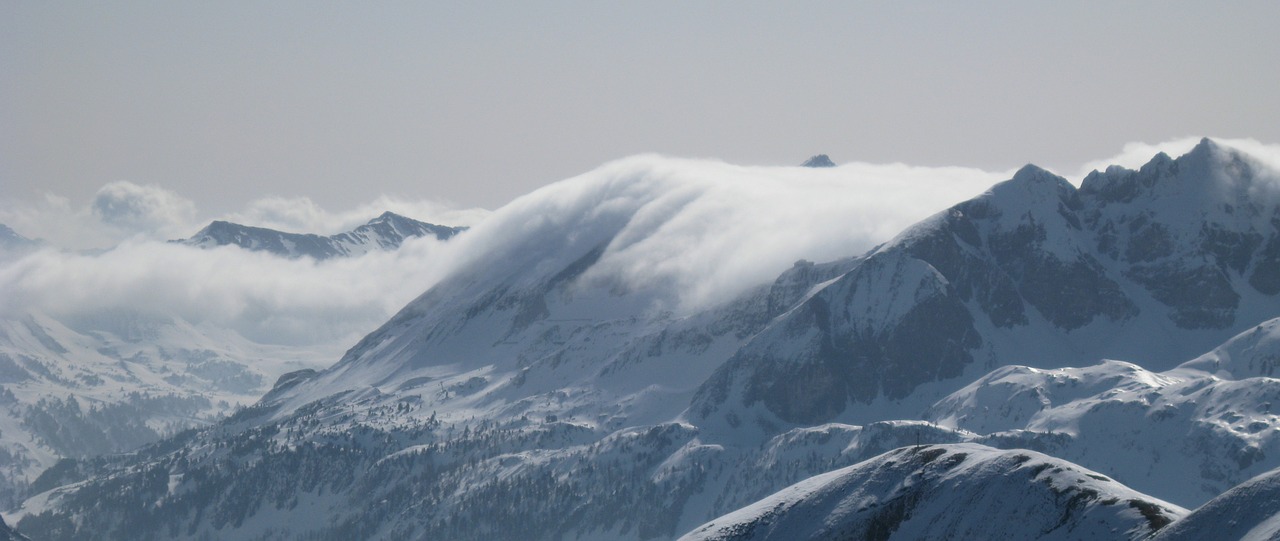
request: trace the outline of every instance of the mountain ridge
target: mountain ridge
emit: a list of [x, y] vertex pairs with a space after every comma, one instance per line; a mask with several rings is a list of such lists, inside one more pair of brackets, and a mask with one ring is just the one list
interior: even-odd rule
[[[94, 467], [29, 500], [18, 524], [23, 531], [98, 535], [129, 531], [177, 531], [192, 539], [232, 530], [245, 537], [394, 538], [434, 536], [481, 540], [508, 526], [534, 538], [644, 539], [676, 536], [740, 506], [744, 494], [766, 495], [791, 483], [912, 442], [982, 444], [1071, 452], [1074, 435], [1004, 419], [999, 431], [978, 434], [939, 412], [936, 423], [908, 421], [985, 375], [1023, 374], [1013, 364], [1030, 363], [1029, 371], [1085, 365], [1112, 355], [1164, 370], [1225, 344], [1254, 325], [1280, 315], [1275, 298], [1249, 284], [1276, 233], [1264, 209], [1238, 205], [1229, 213], [1215, 200], [1204, 200], [1187, 227], [1160, 226], [1184, 209], [1127, 207], [1147, 200], [1111, 194], [1085, 196], [1064, 180], [1031, 165], [984, 194], [936, 214], [873, 250], [820, 264], [801, 260], [768, 283], [746, 288], [726, 302], [689, 310], [669, 302], [682, 283], [619, 280], [617, 255], [661, 230], [677, 211], [706, 196], [667, 176], [577, 177], [497, 212], [459, 246], [477, 249], [457, 272], [420, 296], [326, 370], [284, 376], [263, 400], [217, 426]], [[1152, 159], [1153, 183], [1251, 181], [1256, 177], [1210, 141], [1184, 157]], [[1064, 393], [1062, 402], [1116, 408], [1129, 423], [1150, 413], [1120, 395], [1127, 383], [1151, 378], [1126, 364], [1107, 364], [1094, 372], [1117, 394], [1099, 402]], [[1271, 464], [1270, 458], [1247, 453], [1248, 465], [1229, 455], [1205, 455], [1210, 467], [1193, 474], [1235, 474]], [[1184, 420], [1250, 431], [1251, 417], [1216, 418], [1229, 412], [1189, 409]], [[1232, 294], [1190, 299], [1152, 285], [1167, 277], [1196, 294], [1225, 284]], [[1166, 238], [1167, 251], [1130, 250], [1130, 234]], [[272, 523], [297, 508], [323, 514], [325, 521]], [[1208, 429], [1206, 446], [1227, 447], [1235, 441]], [[1232, 383], [1244, 392], [1271, 387], [1270, 379]], [[1222, 178], [1198, 175], [1197, 159], [1226, 172]], [[1250, 250], [1232, 251], [1231, 241], [1256, 236]], [[1124, 169], [1108, 169], [1120, 187]], [[1195, 202], [1162, 194], [1156, 201]], [[1185, 494], [1153, 494], [1165, 501]]]
[[1140, 494], [1104, 476], [1043, 454], [1023, 450], [1001, 451], [974, 444], [905, 446], [877, 457], [797, 483], [751, 505], [711, 521], [679, 538], [683, 541], [813, 540], [832, 539], [1056, 539], [1144, 539], [1187, 514], [1186, 509]]
[[253, 251], [263, 251], [290, 258], [309, 257], [319, 260], [359, 255], [370, 251], [396, 249], [409, 238], [430, 236], [442, 241], [449, 239], [468, 228], [443, 226], [418, 221], [387, 211], [372, 220], [349, 231], [327, 236], [305, 233], [289, 233], [266, 228], [242, 225], [217, 219], [189, 238], [170, 242], [203, 248], [211, 248], [230, 245]]
[[[1103, 358], [1126, 359], [1156, 369], [1170, 369], [1193, 352], [1204, 352], [1256, 323], [1280, 313], [1280, 298], [1251, 286], [1248, 278], [1269, 265], [1268, 245], [1280, 242], [1280, 228], [1258, 216], [1280, 216], [1280, 206], [1235, 205], [1246, 212], [1226, 213], [1219, 201], [1180, 195], [1172, 209], [1159, 206], [1170, 198], [1152, 197], [1152, 210], [1114, 211], [1111, 200], [1086, 197], [1091, 193], [1035, 166], [1028, 166], [982, 195], [933, 216], [872, 251], [862, 263], [822, 288], [741, 348], [700, 391], [693, 410], [701, 423], [783, 426], [864, 420], [854, 411], [881, 402], [899, 402], [929, 383], [978, 376], [994, 367], [987, 359], [1020, 359], [1041, 367], [1084, 365]], [[1157, 157], [1143, 170], [1156, 172], [1149, 184], [1245, 184], [1256, 177], [1248, 167], [1227, 170], [1227, 176], [1204, 175], [1205, 167], [1244, 163], [1236, 154], [1206, 139], [1188, 154], [1171, 161]], [[1110, 248], [1127, 240], [1112, 233], [1123, 228], [1140, 234], [1151, 229], [1168, 241], [1167, 253], [1149, 254]], [[928, 280], [927, 294], [912, 300], [900, 296], [905, 275]], [[765, 406], [749, 420], [716, 417], [723, 404], [731, 412], [752, 411], [757, 402]], [[1179, 228], [1159, 225], [1188, 215], [1195, 224]], [[1253, 249], [1223, 249], [1226, 238]], [[926, 328], [931, 339], [919, 340]], [[792, 389], [791, 382], [809, 382]]]

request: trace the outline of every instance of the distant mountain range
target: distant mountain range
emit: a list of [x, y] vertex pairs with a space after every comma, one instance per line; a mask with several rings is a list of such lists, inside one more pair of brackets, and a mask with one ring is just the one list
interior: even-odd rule
[[43, 244], [42, 242], [24, 237], [6, 225], [0, 223], [0, 251], [19, 252], [39, 247]]
[[1249, 155], [1206, 139], [1182, 157], [1158, 155], [1138, 170], [1113, 167], [1087, 176], [1080, 187], [1032, 165], [988, 191], [928, 218], [874, 249], [823, 263], [802, 262], [726, 302], [681, 312], [662, 287], [617, 280], [609, 258], [660, 230], [671, 206], [632, 204], [664, 188], [669, 163], [622, 178], [583, 176], [498, 210], [475, 232], [464, 263], [325, 369], [285, 373], [258, 403], [207, 429], [183, 433], [127, 455], [70, 460], [35, 481], [31, 496], [10, 514], [20, 531], [39, 539], [209, 538], [276, 539], [673, 539], [918, 539], [1190, 539], [1210, 533], [1274, 536], [1280, 503], [1271, 497], [1280, 465], [1280, 380], [1273, 377], [1280, 353], [1280, 202], [1266, 197], [1278, 172]]
[[[307, 368], [321, 368], [334, 350], [332, 345], [263, 343], [209, 322], [191, 322], [175, 314], [139, 311], [128, 307], [110, 307], [57, 316], [7, 306], [0, 320], [0, 445], [0, 504], [12, 503], [43, 472], [65, 458], [80, 458], [130, 451], [178, 431], [209, 424], [261, 396], [281, 374]], [[395, 250], [408, 238], [431, 235], [444, 239], [463, 229], [435, 226], [387, 212], [352, 231], [332, 236], [292, 234], [216, 221], [186, 243], [202, 247], [231, 244], [287, 257], [335, 257], [355, 255], [373, 250]], [[0, 225], [0, 253], [17, 257], [42, 245]]]
[[398, 248], [406, 239], [420, 237], [433, 237], [444, 241], [463, 231], [466, 227], [449, 227], [422, 222], [390, 212], [385, 213], [350, 231], [328, 236], [312, 234], [288, 233], [265, 228], [247, 226], [224, 221], [215, 221], [188, 239], [174, 241], [182, 244], [204, 248], [224, 246], [234, 246], [253, 251], [263, 251], [290, 258], [309, 257], [319, 260], [359, 255], [376, 250], [392, 250]]

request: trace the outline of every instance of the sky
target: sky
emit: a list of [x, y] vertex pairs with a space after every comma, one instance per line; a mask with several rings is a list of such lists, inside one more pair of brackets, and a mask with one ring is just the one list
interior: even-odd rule
[[171, 205], [188, 223], [230, 214], [265, 224], [346, 226], [357, 220], [354, 211], [393, 204], [428, 221], [473, 221], [524, 193], [626, 156], [650, 153], [751, 165], [790, 165], [824, 152], [836, 161], [966, 167], [1005, 172], [1030, 161], [1066, 175], [1132, 145], [1206, 136], [1280, 142], [1280, 35], [1272, 27], [1280, 17], [1280, 2], [1128, 2], [443, 2], [8, 2], [0, 3], [0, 209], [53, 209], [128, 230], [150, 215], [99, 209], [99, 202], [133, 190], [159, 206], [175, 197], [192, 203]]

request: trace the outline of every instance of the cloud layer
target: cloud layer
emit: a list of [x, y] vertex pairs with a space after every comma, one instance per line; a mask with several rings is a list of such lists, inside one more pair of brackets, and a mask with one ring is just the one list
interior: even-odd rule
[[48, 193], [41, 201], [0, 200], [0, 223], [12, 226], [20, 235], [46, 240], [46, 248], [30, 254], [0, 253], [0, 317], [14, 317], [34, 311], [68, 319], [88, 315], [138, 313], [182, 318], [194, 323], [232, 329], [253, 340], [273, 344], [352, 343], [430, 285], [448, 268], [441, 243], [433, 239], [410, 239], [398, 252], [374, 252], [358, 258], [328, 261], [290, 260], [233, 248], [203, 250], [165, 242], [189, 236], [215, 218], [288, 231], [328, 234], [351, 229], [388, 210], [418, 219], [446, 225], [470, 225], [483, 219], [490, 211], [479, 209], [454, 209], [446, 204], [381, 196], [346, 210], [330, 211], [305, 198], [266, 197], [250, 202], [244, 210], [225, 215], [200, 218], [195, 202], [162, 187], [114, 181], [100, 188], [86, 206], [76, 207], [65, 197]]
[[537, 190], [500, 209], [458, 240], [456, 265], [467, 265], [467, 279], [522, 281], [531, 275], [558, 271], [586, 252], [603, 244], [606, 250], [584, 278], [611, 288], [642, 293], [667, 309], [687, 312], [731, 299], [747, 288], [767, 282], [801, 258], [821, 261], [860, 254], [911, 224], [955, 203], [975, 195], [1010, 174], [962, 168], [931, 168], [853, 163], [834, 168], [744, 167], [714, 161], [638, 156], [612, 162], [585, 174]]
[[0, 317], [16, 317], [33, 310], [60, 318], [105, 314], [136, 313], [182, 318], [192, 323], [232, 329], [259, 343], [297, 345], [354, 341], [377, 326], [403, 304], [437, 280], [450, 267], [438, 258], [443, 243], [432, 239], [412, 239], [396, 252], [375, 252], [356, 258], [331, 260], [320, 263], [307, 259], [292, 260], [230, 247], [209, 250], [152, 241], [129, 241], [109, 251], [94, 255], [45, 249], [0, 267]]
[[154, 185], [140, 186], [123, 180], [106, 184], [97, 192], [90, 205], [91, 214], [103, 223], [117, 228], [126, 233], [142, 234], [157, 233], [161, 235], [170, 234], [174, 235], [181, 234], [179, 228], [184, 228], [194, 221], [197, 209], [193, 202], [173, 192]]
[[125, 181], [116, 181], [103, 185], [84, 208], [73, 205], [70, 199], [60, 194], [46, 193], [40, 201], [28, 201], [0, 198], [0, 223], [10, 226], [23, 236], [42, 239], [53, 246], [75, 250], [108, 248], [127, 240], [168, 240], [188, 237], [215, 219], [297, 233], [333, 234], [349, 230], [387, 211], [439, 225], [468, 226], [477, 223], [490, 213], [487, 209], [459, 209], [447, 203], [427, 200], [413, 200], [383, 195], [350, 208], [335, 211], [323, 208], [306, 197], [289, 198], [268, 196], [250, 201], [243, 210], [219, 215], [202, 215], [193, 201], [177, 193], [156, 185], [140, 185]]
[[[607, 248], [586, 278], [649, 294], [667, 309], [690, 311], [730, 299], [747, 288], [771, 280], [798, 259], [824, 261], [861, 253], [931, 214], [977, 194], [1012, 173], [968, 169], [850, 163], [833, 168], [757, 167], [647, 155], [615, 161], [582, 175], [546, 186], [494, 211], [456, 210], [431, 202], [404, 202], [386, 196], [348, 210], [328, 211], [306, 199], [264, 198], [227, 218], [292, 231], [331, 233], [359, 224], [387, 209], [436, 223], [474, 227], [448, 243], [418, 238], [397, 251], [327, 261], [291, 260], [229, 248], [203, 250], [161, 242], [196, 230], [194, 203], [162, 188], [115, 182], [102, 188], [87, 208], [76, 208], [54, 195], [35, 205], [0, 204], [0, 221], [31, 237], [49, 234], [22, 229], [23, 224], [55, 224], [46, 231], [69, 235], [108, 229], [95, 240], [125, 239], [116, 248], [88, 254], [50, 248], [0, 265], [0, 317], [38, 311], [61, 316], [129, 310], [160, 314], [235, 330], [257, 342], [285, 344], [352, 343], [449, 273], [488, 262], [491, 272], [522, 273], [527, 269], [511, 262], [522, 256], [532, 261], [571, 243], [608, 241]], [[1189, 139], [1155, 144], [1133, 144], [1105, 162], [1137, 167], [1162, 150], [1176, 156], [1198, 141]], [[1280, 165], [1280, 147], [1249, 140], [1222, 140], [1273, 166]]]
[[578, 232], [564, 225], [572, 220], [577, 228], [611, 227], [616, 240], [593, 271], [595, 277], [654, 291], [687, 309], [725, 300], [747, 287], [770, 280], [799, 258], [822, 260], [857, 254], [931, 213], [977, 193], [1007, 175], [970, 169], [851, 164], [831, 169], [742, 167], [713, 161], [641, 156], [621, 160], [531, 193], [485, 217], [483, 211], [454, 211], [434, 203], [408, 203], [385, 197], [345, 211], [330, 212], [305, 199], [262, 198], [228, 219], [294, 231], [334, 232], [361, 223], [386, 209], [449, 225], [474, 221], [474, 229], [447, 244], [425, 238], [407, 243], [400, 251], [320, 262], [284, 259], [232, 248], [201, 250], [162, 241], [194, 231], [195, 204], [162, 188], [114, 182], [101, 189], [88, 209], [75, 209], [59, 198], [31, 210], [33, 222], [63, 220], [64, 233], [106, 225], [125, 241], [111, 249], [90, 254], [47, 249], [0, 267], [0, 311], [10, 316], [34, 310], [61, 317], [126, 310], [160, 314], [231, 329], [264, 343], [307, 344], [330, 340], [353, 342], [459, 265], [484, 257], [500, 257], [536, 230], [547, 235], [532, 246], [554, 247]]

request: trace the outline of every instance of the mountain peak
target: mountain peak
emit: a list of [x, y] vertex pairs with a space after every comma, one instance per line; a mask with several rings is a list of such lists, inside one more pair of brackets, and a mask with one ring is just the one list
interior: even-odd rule
[[[1217, 167], [1224, 159], [1229, 159], [1231, 149], [1223, 146], [1208, 138], [1202, 138], [1191, 150], [1173, 160], [1177, 169], [1195, 171], [1202, 175], [1206, 174]], [[1146, 169], [1153, 164], [1163, 164], [1164, 160], [1157, 155], [1142, 169]]]
[[823, 168], [830, 167], [834, 167], [837, 165], [825, 154], [818, 154], [811, 157], [801, 164], [802, 167]]
[[1018, 170], [1010, 180], [998, 184], [992, 188], [992, 192], [996, 194], [1003, 200], [1008, 197], [1015, 197], [1013, 205], [1025, 205], [1029, 201], [1041, 201], [1046, 202], [1071, 199], [1076, 191], [1075, 187], [1064, 178], [1033, 164], [1027, 164]]
[[1019, 169], [1011, 179], [1016, 182], [1043, 182], [1047, 181], [1056, 183], [1060, 178], [1055, 174], [1036, 165], [1028, 163]]
[[408, 220], [408, 218], [390, 211], [386, 211], [381, 214], [367, 223], [372, 224], [390, 221], [395, 221]]
[[1207, 137], [1203, 137], [1188, 153], [1189, 155], [1194, 154], [1205, 154], [1210, 153], [1221, 148], [1219, 144]]
[[240, 226], [240, 224], [236, 224], [223, 220], [213, 220], [206, 227], [201, 230], [204, 231], [208, 231], [221, 229], [231, 227], [251, 227], [249, 226]]
[[[1235, 149], [1204, 137], [1186, 153], [1174, 158], [1161, 151], [1135, 171], [1117, 166], [1108, 167], [1105, 172], [1093, 172], [1085, 178], [1082, 184], [1082, 191], [1102, 193], [1109, 200], [1130, 200], [1142, 192], [1184, 193], [1195, 199], [1227, 197], [1233, 199], [1248, 197], [1247, 193], [1229, 196], [1221, 189], [1231, 187], [1246, 188], [1251, 184], [1255, 173], [1255, 164]], [[1225, 201], [1236, 205], [1242, 201]]]

